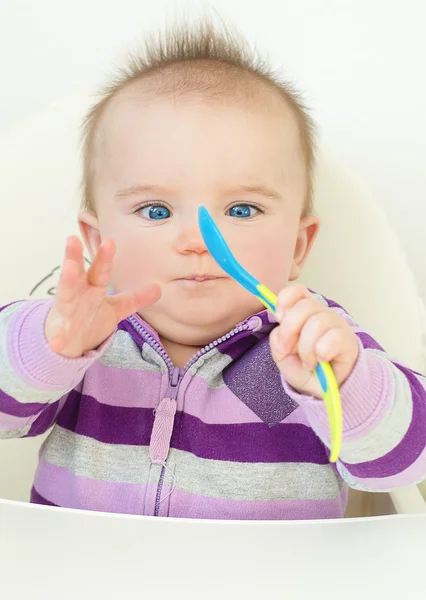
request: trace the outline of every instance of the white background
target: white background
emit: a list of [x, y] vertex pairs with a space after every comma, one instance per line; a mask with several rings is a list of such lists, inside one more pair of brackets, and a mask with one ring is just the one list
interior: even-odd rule
[[[2, 0], [0, 11], [0, 137], [44, 111], [51, 105], [78, 93], [94, 89], [146, 31], [169, 20], [186, 8], [189, 15], [196, 16], [203, 7], [215, 7], [224, 18], [230, 18], [251, 41], [257, 42], [260, 49], [268, 53], [274, 67], [281, 67], [285, 75], [296, 83], [305, 94], [320, 128], [321, 142], [335, 152], [346, 166], [360, 174], [386, 212], [401, 241], [418, 281], [422, 296], [426, 301], [426, 247], [424, 231], [426, 220], [426, 189], [425, 166], [426, 159], [425, 74], [426, 38], [424, 31], [426, 9], [422, 0], [264, 0], [260, 1], [236, 0], [189, 1], [177, 0], [75, 0], [67, 2], [55, 0]], [[0, 207], [14, 199], [0, 198]], [[19, 223], [11, 223], [11, 228], [19, 227]]]

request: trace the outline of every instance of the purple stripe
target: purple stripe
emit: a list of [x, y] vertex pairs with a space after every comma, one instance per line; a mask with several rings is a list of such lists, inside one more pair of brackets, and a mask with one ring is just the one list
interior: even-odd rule
[[[400, 365], [394, 364], [406, 377], [409, 383], [411, 390], [413, 402], [413, 406], [412, 419], [409, 427], [405, 435], [399, 444], [391, 451], [384, 456], [372, 461], [355, 464], [344, 464], [352, 476], [359, 478], [385, 478], [400, 474], [414, 463], [424, 450], [426, 445], [426, 391], [417, 378], [409, 369]], [[423, 467], [423, 471], [426, 477], [426, 462]]]
[[205, 423], [214, 424], [244, 423], [263, 422], [254, 412], [224, 385], [219, 388], [209, 389], [208, 383], [206, 379], [200, 375], [191, 376], [190, 385], [190, 391], [185, 394], [185, 381], [181, 387], [182, 396], [178, 401], [178, 411], [184, 410], [184, 412], [199, 419]]
[[0, 413], [0, 432], [6, 430], [4, 431], [18, 430], [28, 425], [28, 421], [29, 421], [28, 417], [17, 417], [9, 415], [4, 413]]
[[226, 354], [232, 358], [232, 360], [235, 360], [250, 349], [257, 343], [258, 339], [251, 330], [246, 330], [246, 331], [239, 333], [220, 344], [218, 348], [221, 354]]
[[76, 476], [71, 470], [48, 463], [45, 459], [41, 459], [35, 475], [34, 486], [37, 490], [38, 497], [49, 498], [49, 502], [58, 506], [86, 510], [93, 510], [107, 512], [115, 512], [125, 514], [143, 514], [147, 486], [156, 489], [156, 483], [149, 486], [145, 484], [122, 483], [108, 482]]
[[0, 389], [0, 412], [10, 415], [18, 417], [29, 417], [37, 415], [39, 413], [46, 407], [46, 403], [23, 403], [19, 402], [12, 397], [7, 394]]
[[0, 307], [0, 313], [10, 306], [14, 305], [12, 304], [17, 304], [19, 302], [25, 302], [22, 300], [17, 300], [19, 301], [14, 301], [10, 303]]
[[327, 303], [329, 308], [333, 308], [342, 310], [343, 312], [347, 314], [347, 312], [341, 305], [334, 301], [326, 298], [323, 296], [322, 296], [326, 301]]
[[189, 415], [179, 412], [176, 416], [175, 428], [171, 443], [174, 448], [190, 452], [199, 457], [219, 460], [241, 462], [263, 462], [267, 463], [284, 462], [310, 462], [316, 464], [328, 464], [328, 453], [320, 440], [311, 428], [297, 424], [278, 424], [272, 428], [263, 423], [216, 425], [208, 425]]
[[363, 345], [364, 348], [375, 349], [379, 350], [384, 352], [384, 351], [383, 347], [378, 344], [376, 340], [369, 334], [363, 331], [355, 333], [361, 341]]
[[[167, 374], [131, 369], [122, 369], [103, 365], [98, 361], [93, 364], [90, 371], [90, 377], [86, 377], [84, 384], [85, 395], [95, 397], [99, 394], [99, 382], [102, 381], [102, 395], [99, 399], [100, 403], [113, 406], [148, 408], [152, 410], [157, 407], [161, 393], [161, 388], [165, 389], [167, 385]], [[207, 423], [223, 423], [262, 422], [261, 418], [257, 415], [231, 391], [224, 384], [219, 388], [209, 389], [207, 380], [199, 375], [195, 375], [189, 380], [188, 375], [181, 387], [183, 393], [178, 401], [178, 410], [183, 410]], [[302, 422], [308, 425], [308, 421], [304, 416], [303, 411], [298, 411], [298, 416], [294, 422]], [[190, 384], [190, 393], [185, 393], [185, 387]], [[149, 394], [142, 392], [149, 389]]]
[[[338, 497], [329, 499], [313, 500], [269, 500], [261, 501], [237, 500], [200, 496], [176, 489], [168, 496], [169, 502], [167, 507], [167, 499], [160, 505], [163, 509], [158, 516], [189, 518], [237, 520], [293, 520], [343, 518], [347, 503], [348, 489], [346, 485]], [[170, 491], [169, 486], [164, 486], [162, 494], [165, 498]]]
[[149, 409], [133, 407], [118, 407], [100, 403], [91, 396], [83, 395], [78, 391], [72, 389], [57, 420], [57, 424], [70, 431], [95, 439], [104, 443], [138, 445], [149, 445], [151, 433], [154, 421], [154, 414], [153, 409]]
[[375, 477], [369, 478], [364, 478], [363, 481], [371, 490], [384, 491], [391, 489], [417, 484], [421, 481], [426, 479], [426, 446], [423, 451], [416, 460], [416, 461], [403, 471], [395, 474], [386, 478]]
[[[316, 464], [329, 464], [326, 448], [310, 427], [298, 424], [279, 424], [271, 428], [262, 423], [234, 424], [206, 424], [193, 416], [177, 411], [171, 443], [171, 447], [190, 452], [199, 457], [220, 460], [246, 462], [310, 462]], [[153, 410], [130, 407], [115, 407], [99, 403], [94, 398], [83, 395], [73, 389], [58, 417], [57, 422], [63, 428], [105, 443], [149, 446], [154, 419]]]
[[[145, 506], [153, 507], [153, 502], [146, 503], [147, 498], [153, 499], [157, 488], [156, 484], [139, 484], [106, 482], [76, 476], [67, 469], [53, 465], [42, 459], [36, 474], [35, 485], [37, 489], [36, 497], [41, 499], [50, 498], [46, 503], [70, 508], [127, 514], [145, 514]], [[170, 517], [188, 518], [276, 520], [299, 519], [337, 518], [343, 516], [347, 502], [347, 487], [345, 486], [339, 496], [333, 499], [315, 500], [241, 501], [201, 496], [174, 489], [169, 498], [160, 504], [161, 509], [160, 516], [166, 514]], [[165, 485], [162, 492], [164, 498], [171, 490]]]
[[330, 309], [331, 308], [336, 308], [340, 309], [346, 313], [347, 311], [339, 304], [333, 300], [330, 299], [321, 294], [319, 294], [313, 290], [308, 288], [308, 291], [313, 294], [320, 295], [327, 303]]
[[146, 343], [142, 337], [129, 321], [125, 320], [119, 323], [117, 327], [118, 332], [119, 331], [123, 331], [127, 332], [136, 343], [140, 349], [144, 345], [142, 344]]
[[269, 327], [272, 325], [277, 325], [277, 321], [275, 317], [274, 313], [272, 313], [268, 310], [264, 310], [256, 315], [260, 317], [263, 326], [269, 326], [268, 330], [272, 330], [273, 328], [274, 327]]
[[[202, 376], [196, 375], [191, 379], [190, 386], [190, 393], [185, 394], [184, 400], [180, 399], [178, 402], [178, 412], [184, 408], [184, 412], [199, 419], [205, 423], [213, 424], [246, 423], [259, 423], [266, 422], [257, 415], [243, 402], [225, 386], [213, 389], [208, 389], [208, 382]], [[297, 423], [309, 426], [309, 422], [306, 414], [302, 407], [299, 407], [286, 417], [286, 423]], [[181, 391], [184, 389], [182, 384]]]
[[33, 423], [29, 431], [25, 436], [25, 438], [29, 437], [33, 437], [45, 433], [53, 424], [55, 420], [59, 407], [60, 401], [56, 401], [48, 406], [41, 414]]
[[[125, 369], [117, 367], [107, 366], [102, 365], [101, 361], [97, 361], [90, 367], [90, 375], [86, 376], [84, 383], [84, 391], [86, 395], [94, 397], [99, 396], [100, 386], [102, 391], [100, 401], [104, 404], [115, 406], [147, 408], [154, 409], [158, 404], [158, 400], [161, 396], [161, 386], [164, 379], [164, 387], [167, 387], [167, 374], [140, 369]], [[145, 392], [149, 389], [149, 393]]]
[[33, 486], [31, 490], [30, 502], [33, 503], [44, 505], [57, 507], [59, 505], [57, 505], [52, 502], [51, 502], [42, 496], [38, 493], [34, 486]]
[[[268, 339], [258, 344], [251, 352], [241, 357], [239, 365], [235, 368], [227, 369], [224, 375], [226, 383], [231, 389], [224, 385], [219, 388], [209, 389], [207, 380], [200, 375], [193, 376], [187, 375], [181, 387], [181, 396], [178, 402], [178, 410], [183, 410], [207, 423], [265, 422], [274, 424], [284, 419], [291, 411], [284, 406], [290, 402], [282, 388], [279, 372], [270, 355]], [[91, 366], [90, 375], [84, 380], [84, 392], [86, 396], [99, 397], [100, 403], [114, 406], [147, 408], [154, 409], [158, 404], [162, 389], [167, 389], [167, 374], [158, 372], [105, 366], [98, 361]], [[258, 381], [264, 369], [272, 367], [276, 372], [268, 384], [260, 388], [252, 385], [252, 380]], [[247, 359], [251, 374], [249, 378], [245, 378], [245, 389], [233, 384], [242, 379], [238, 375], [244, 367]], [[261, 361], [259, 353], [262, 347], [267, 353]], [[297, 409], [297, 404], [290, 400], [291, 410]], [[102, 394], [99, 396], [99, 382], [102, 382]], [[190, 390], [186, 394], [186, 386], [190, 386]]]
[[[24, 413], [21, 417], [11, 414], [5, 410], [9, 404], [5, 401], [6, 407], [0, 406], [2, 410], [0, 414], [0, 425], [7, 430], [19, 429], [26, 426], [33, 420], [30, 430], [24, 437], [31, 437], [39, 435], [47, 431], [54, 421], [59, 407], [59, 400], [51, 404], [35, 404], [29, 405], [39, 407], [38, 411], [34, 413], [28, 410], [28, 404], [19, 404], [11, 398], [18, 408], [22, 408], [27, 407], [27, 410], [15, 411]], [[30, 414], [25, 414], [26, 411]]]

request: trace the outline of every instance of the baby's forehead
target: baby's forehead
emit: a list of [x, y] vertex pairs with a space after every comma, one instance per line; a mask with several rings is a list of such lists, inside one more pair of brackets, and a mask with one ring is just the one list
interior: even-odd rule
[[290, 110], [281, 99], [265, 92], [263, 97], [248, 101], [238, 97], [204, 98], [199, 95], [183, 96], [178, 100], [156, 94], [151, 91], [144, 91], [142, 96], [134, 90], [130, 90], [130, 94], [123, 94], [110, 106], [103, 125], [103, 130], [95, 151], [100, 177], [130, 179], [140, 177], [162, 178], [165, 173], [176, 182], [183, 178], [190, 164], [192, 169], [199, 168], [200, 173], [204, 172], [206, 163], [211, 165], [210, 173], [205, 173], [205, 182], [210, 179], [216, 183], [223, 179], [243, 179], [247, 177], [286, 180], [290, 170], [292, 177], [305, 176], [305, 163], [296, 121]]
[[156, 77], [149, 78], [129, 83], [116, 93], [105, 106], [102, 116], [99, 121], [98, 134], [102, 137], [117, 130], [123, 114], [133, 111], [143, 111], [145, 107], [152, 107], [159, 103], [172, 102], [175, 107], [180, 104], [196, 108], [200, 106], [207, 106], [211, 109], [224, 110], [222, 109], [239, 110], [259, 114], [279, 120], [282, 127], [281, 131], [277, 131], [277, 135], [281, 135], [284, 129], [286, 136], [293, 134], [299, 136], [297, 118], [289, 102], [277, 87], [252, 75], [243, 78], [234, 76], [233, 78], [205, 81], [202, 87], [199, 81], [185, 81], [186, 87], [176, 82], [176, 77], [171, 81], [164, 76], [160, 78]]

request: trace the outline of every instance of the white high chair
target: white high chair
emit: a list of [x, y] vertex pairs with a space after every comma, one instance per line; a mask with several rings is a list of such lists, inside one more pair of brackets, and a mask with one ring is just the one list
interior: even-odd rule
[[[371, 332], [386, 350], [414, 369], [424, 373], [426, 369], [426, 327], [425, 308], [417, 294], [415, 282], [398, 240], [383, 214], [354, 175], [344, 171], [331, 156], [321, 155], [316, 188], [316, 205], [322, 220], [322, 230], [302, 278], [305, 284], [342, 304], [362, 326]], [[66, 236], [72, 233], [79, 233], [76, 216], [78, 211], [79, 157], [77, 150], [80, 120], [89, 103], [88, 97], [80, 96], [50, 106], [41, 114], [31, 118], [10, 130], [0, 141], [0, 194], [2, 215], [0, 221], [0, 270], [2, 281], [0, 292], [0, 306], [15, 299], [28, 297], [35, 286], [61, 264]], [[37, 439], [0, 441], [0, 498], [26, 501], [28, 497], [42, 436]], [[402, 513], [426, 512], [426, 504], [420, 488], [426, 493], [426, 484], [419, 484], [390, 494], [395, 510], [377, 501], [390, 497], [386, 494], [371, 494], [351, 493], [347, 515], [357, 516], [394, 512]], [[49, 289], [55, 286], [56, 271], [34, 292], [34, 297], [46, 296]]]

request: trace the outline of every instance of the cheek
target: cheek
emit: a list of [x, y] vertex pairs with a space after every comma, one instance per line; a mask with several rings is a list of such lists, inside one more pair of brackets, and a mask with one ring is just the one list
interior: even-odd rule
[[116, 244], [116, 253], [113, 268], [112, 279], [117, 289], [129, 291], [137, 289], [149, 281], [156, 280], [161, 277], [162, 269], [164, 262], [162, 258], [161, 243], [157, 242], [158, 236], [149, 235], [149, 233], [140, 229], [134, 232], [128, 231], [116, 232], [112, 236]]
[[256, 242], [246, 246], [244, 264], [251, 273], [262, 283], [277, 293], [287, 284], [292, 263], [294, 247], [294, 242], [291, 235], [286, 235], [286, 231], [280, 231], [273, 235], [270, 233], [266, 235], [256, 235]]

